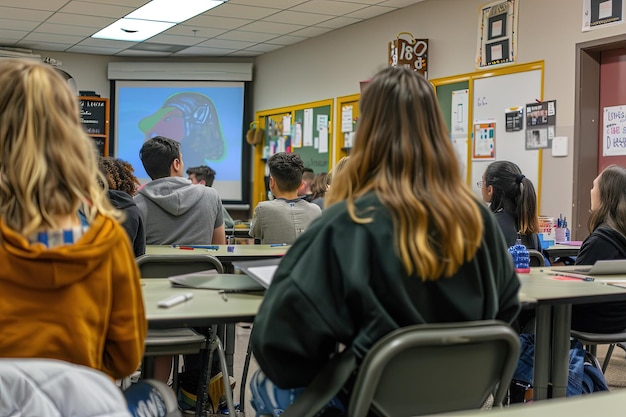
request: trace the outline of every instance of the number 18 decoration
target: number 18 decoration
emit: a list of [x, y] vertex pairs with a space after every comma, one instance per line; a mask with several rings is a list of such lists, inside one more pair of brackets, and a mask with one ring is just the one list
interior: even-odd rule
[[428, 45], [428, 39], [415, 39], [411, 33], [405, 32], [400, 32], [395, 39], [389, 42], [389, 65], [396, 67], [403, 66], [421, 74], [427, 79]]

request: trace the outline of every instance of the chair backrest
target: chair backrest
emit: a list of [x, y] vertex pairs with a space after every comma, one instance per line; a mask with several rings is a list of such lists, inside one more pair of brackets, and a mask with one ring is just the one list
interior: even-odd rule
[[380, 416], [413, 416], [480, 408], [497, 387], [494, 397], [494, 404], [502, 404], [518, 361], [520, 343], [517, 333], [506, 323], [494, 320], [440, 324], [413, 325], [399, 329], [380, 339], [368, 353], [361, 364], [351, 396], [348, 413], [352, 417], [365, 417], [372, 406]]
[[528, 249], [530, 260], [530, 266], [533, 267], [538, 267], [545, 266], [545, 259], [543, 255], [540, 251], [531, 249]]
[[223, 273], [224, 269], [219, 259], [209, 254], [179, 255], [164, 255], [146, 254], [135, 258], [140, 271], [141, 277], [150, 278], [167, 278], [171, 276], [185, 274], [214, 269], [219, 273]]

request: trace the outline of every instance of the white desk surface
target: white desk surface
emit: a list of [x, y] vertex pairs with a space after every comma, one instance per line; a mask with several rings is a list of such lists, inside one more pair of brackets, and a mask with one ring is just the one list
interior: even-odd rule
[[184, 255], [195, 254], [207, 254], [215, 256], [221, 261], [254, 260], [277, 257], [283, 257], [291, 246], [252, 245], [230, 245], [232, 251], [228, 251], [229, 245], [218, 245], [218, 250], [206, 249], [183, 249], [171, 247], [170, 245], [148, 245], [146, 248], [146, 254], [171, 255], [180, 254]]
[[522, 404], [515, 404], [509, 407], [493, 409], [465, 411], [460, 411], [451, 413], [437, 414], [437, 416], [492, 417], [588, 417], [592, 416], [613, 417], [623, 416], [626, 403], [626, 389], [614, 392], [603, 392], [587, 395], [543, 401], [536, 401], [532, 403]]
[[[256, 293], [233, 293], [221, 294], [215, 290], [171, 287], [168, 279], [161, 278], [157, 279], [142, 279], [142, 291], [147, 320], [150, 328], [161, 328], [207, 326], [214, 324], [233, 323], [245, 321], [252, 321], [257, 313], [263, 298], [262, 294]], [[193, 293], [193, 298], [169, 308], [161, 308], [157, 306], [158, 302], [171, 295], [187, 293]]]

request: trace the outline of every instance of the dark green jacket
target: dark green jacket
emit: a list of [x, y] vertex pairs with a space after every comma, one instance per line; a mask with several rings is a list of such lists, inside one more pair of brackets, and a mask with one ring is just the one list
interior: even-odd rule
[[488, 209], [478, 202], [485, 223], [483, 243], [473, 259], [462, 266], [453, 277], [425, 283], [417, 276], [408, 276], [394, 250], [392, 218], [373, 192], [357, 201], [357, 208], [374, 219], [370, 224], [356, 224], [350, 219], [344, 203], [338, 203], [325, 210], [322, 216], [311, 224], [282, 260], [255, 320], [252, 335], [253, 351], [262, 371], [280, 388], [307, 386], [340, 343], [352, 347], [360, 360], [379, 338], [400, 327], [420, 323], [465, 321], [497, 318], [510, 323], [519, 313], [518, 291], [520, 284], [498, 226]]

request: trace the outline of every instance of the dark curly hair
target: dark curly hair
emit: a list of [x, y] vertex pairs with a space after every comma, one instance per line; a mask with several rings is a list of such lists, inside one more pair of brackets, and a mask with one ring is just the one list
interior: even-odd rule
[[134, 167], [129, 163], [122, 160], [110, 157], [99, 157], [98, 164], [100, 170], [106, 179], [108, 184], [109, 189], [122, 191], [127, 193], [131, 196], [136, 195], [137, 187], [140, 184], [138, 180], [134, 175]]

